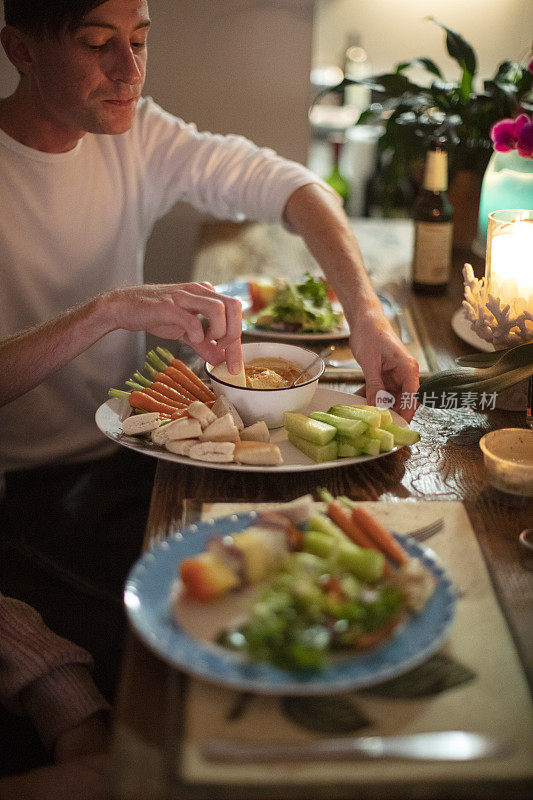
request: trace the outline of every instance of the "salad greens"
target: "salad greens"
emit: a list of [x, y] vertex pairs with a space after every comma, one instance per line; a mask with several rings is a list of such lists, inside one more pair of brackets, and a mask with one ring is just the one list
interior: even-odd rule
[[322, 279], [315, 279], [310, 273], [306, 273], [304, 280], [297, 282], [288, 281], [276, 291], [272, 303], [248, 320], [254, 327], [269, 329], [297, 332], [326, 332], [338, 328], [340, 324], [341, 314], [334, 311], [328, 295], [328, 284]]
[[248, 619], [241, 626], [224, 630], [218, 637], [218, 643], [230, 649], [245, 653], [254, 660], [270, 662], [281, 668], [321, 670], [326, 666], [332, 650], [353, 649], [362, 644], [365, 637], [395, 621], [402, 610], [403, 598], [401, 591], [395, 586], [386, 582], [367, 584], [339, 564], [336, 553], [326, 559], [308, 552], [294, 552], [289, 554], [283, 564], [260, 594]]

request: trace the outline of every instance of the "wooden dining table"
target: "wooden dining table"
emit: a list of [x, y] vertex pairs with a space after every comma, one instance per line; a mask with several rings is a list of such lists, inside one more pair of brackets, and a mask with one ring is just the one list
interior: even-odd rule
[[[389, 504], [410, 501], [461, 503], [467, 513], [526, 684], [533, 688], [533, 558], [519, 545], [519, 532], [533, 525], [532, 498], [504, 494], [488, 484], [479, 441], [486, 432], [503, 427], [526, 427], [525, 410], [475, 409], [467, 406], [444, 409], [419, 406], [411, 424], [421, 435], [418, 444], [362, 464], [290, 473], [223, 471], [159, 460], [144, 541], [145, 552], [188, 521], [187, 507], [207, 503], [288, 501], [325, 486], [333, 495], [346, 495], [355, 500]], [[238, 786], [214, 789], [168, 780], [169, 696], [177, 709], [173, 736], [178, 736], [181, 673], [155, 654], [131, 630], [125, 650], [121, 682], [114, 715], [113, 790], [116, 798], [246, 797]], [[484, 260], [472, 253], [454, 252], [452, 280], [444, 295], [415, 295], [409, 285], [409, 265], [412, 242], [412, 224], [407, 220], [358, 220], [351, 221], [372, 279], [377, 287], [385, 286], [409, 316], [431, 373], [456, 366], [455, 358], [474, 352], [475, 347], [455, 333], [451, 324], [463, 298], [462, 266], [468, 260], [480, 276]], [[194, 275], [220, 286], [244, 275], [302, 274], [317, 267], [299, 239], [278, 226], [249, 223], [224, 223], [212, 220], [205, 223], [197, 246]], [[449, 778], [413, 788], [407, 779], [388, 787], [375, 782], [371, 785], [329, 787], [322, 797], [366, 797], [487, 798], [527, 797], [531, 782], [517, 777], [469, 781], [457, 780], [451, 771]], [[321, 386], [353, 394], [362, 386], [362, 379], [336, 380], [330, 376]], [[191, 364], [200, 371], [202, 365], [191, 357]], [[293, 790], [286, 797], [306, 797]], [[268, 797], [268, 790], [249, 797]]]

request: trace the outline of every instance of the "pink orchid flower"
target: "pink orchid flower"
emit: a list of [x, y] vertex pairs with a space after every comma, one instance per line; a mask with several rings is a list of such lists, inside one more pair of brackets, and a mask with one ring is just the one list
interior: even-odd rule
[[517, 148], [520, 155], [526, 157], [533, 157], [533, 122], [527, 114], [521, 114], [515, 119], [506, 118], [501, 120], [492, 127], [490, 135], [493, 142], [494, 149], [499, 152], [508, 152]]
[[520, 156], [528, 158], [533, 158], [533, 120], [524, 124], [520, 130], [518, 136], [517, 148]]

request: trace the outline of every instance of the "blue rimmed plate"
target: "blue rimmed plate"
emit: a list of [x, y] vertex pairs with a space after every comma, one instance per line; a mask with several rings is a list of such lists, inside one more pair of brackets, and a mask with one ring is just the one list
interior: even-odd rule
[[178, 624], [172, 617], [170, 596], [176, 581], [181, 560], [201, 553], [211, 537], [238, 533], [253, 523], [257, 515], [254, 511], [193, 525], [156, 545], [135, 563], [125, 584], [124, 599], [130, 623], [143, 642], [157, 655], [169, 664], [206, 681], [258, 694], [290, 695], [324, 695], [372, 686], [396, 677], [421, 663], [435, 652], [444, 640], [455, 613], [456, 594], [450, 579], [434, 553], [413, 540], [402, 539], [403, 546], [411, 556], [419, 558], [436, 579], [435, 591], [420, 614], [411, 616], [404, 627], [389, 641], [376, 650], [332, 659], [331, 664], [319, 673], [283, 670], [268, 664], [249, 662], [212, 642], [212, 634], [234, 621], [235, 615], [243, 612], [233, 602], [238, 593], [234, 593], [228, 605], [185, 602], [180, 611]]

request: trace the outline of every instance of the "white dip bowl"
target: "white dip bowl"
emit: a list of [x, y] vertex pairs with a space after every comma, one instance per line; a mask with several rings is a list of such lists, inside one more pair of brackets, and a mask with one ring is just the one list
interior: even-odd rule
[[[318, 359], [310, 371], [310, 378], [296, 386], [271, 389], [257, 389], [231, 385], [212, 374], [213, 366], [205, 363], [206, 372], [211, 379], [212, 390], [217, 396], [224, 395], [232, 403], [247, 426], [263, 419], [270, 429], [282, 426], [282, 419], [284, 411], [303, 411], [309, 404], [316, 390], [319, 379], [325, 368], [324, 360]], [[258, 358], [281, 358], [301, 368], [306, 369], [316, 357], [316, 353], [299, 346], [277, 342], [258, 342], [242, 344], [242, 354], [244, 364]]]
[[493, 431], [483, 436], [480, 440], [479, 444], [482, 451], [489, 481], [495, 488], [513, 495], [528, 496], [533, 496], [533, 430], [520, 428], [507, 428]]

